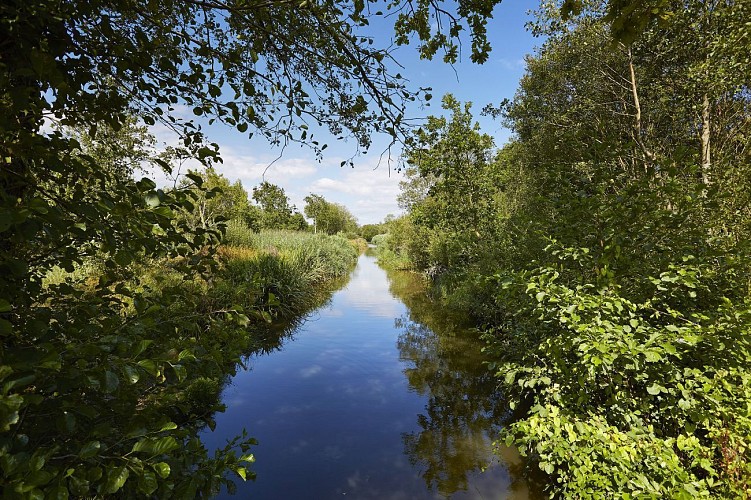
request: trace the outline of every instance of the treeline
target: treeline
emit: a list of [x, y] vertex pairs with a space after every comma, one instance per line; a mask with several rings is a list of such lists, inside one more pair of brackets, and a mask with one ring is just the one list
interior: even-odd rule
[[[284, 189], [274, 184], [264, 181], [253, 187], [250, 196], [238, 179], [233, 183], [210, 167], [201, 172], [192, 172], [181, 182], [181, 187], [191, 190], [195, 199], [192, 210], [181, 212], [178, 218], [192, 228], [205, 228], [210, 227], [221, 221], [225, 222], [231, 220], [244, 224], [251, 230], [257, 232], [263, 230], [321, 231], [326, 234], [348, 233], [353, 234], [358, 231], [357, 219], [343, 205], [328, 201], [324, 197], [312, 193], [305, 198], [304, 216], [290, 201]], [[312, 220], [314, 224], [309, 224], [305, 216]], [[200, 182], [196, 185], [196, 178], [200, 178]]]
[[614, 41], [600, 3], [591, 2], [579, 18], [563, 20], [556, 10], [541, 9], [532, 27], [547, 40], [527, 61], [527, 69], [514, 99], [486, 109], [514, 131], [514, 138], [499, 150], [474, 121], [469, 108], [447, 95], [442, 103], [449, 116], [432, 118], [415, 134], [406, 154], [407, 168], [400, 201], [407, 214], [391, 224], [381, 252], [385, 260], [428, 273], [442, 300], [471, 312], [485, 334], [495, 373], [513, 402], [514, 416], [504, 428], [505, 442], [516, 445], [550, 476], [550, 493], [571, 498], [701, 497], [748, 498], [751, 493], [751, 301], [748, 293], [751, 282], [751, 98], [748, 65], [748, 2], [668, 2], [670, 15], [640, 35]]

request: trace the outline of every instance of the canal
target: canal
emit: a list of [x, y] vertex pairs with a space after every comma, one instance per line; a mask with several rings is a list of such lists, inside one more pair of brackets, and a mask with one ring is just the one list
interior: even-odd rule
[[223, 493], [219, 498], [290, 499], [325, 499], [344, 498], [367, 499], [531, 499], [529, 486], [522, 475], [521, 458], [509, 448], [492, 454], [491, 441], [508, 409], [494, 379], [483, 363], [480, 340], [458, 320], [429, 300], [420, 279], [408, 273], [383, 271], [372, 255], [362, 255], [347, 284], [333, 295], [328, 303], [315, 311], [282, 339], [275, 350], [249, 357], [244, 370], [239, 370], [222, 394], [227, 411], [217, 415], [215, 432], [205, 432], [202, 438], [209, 449], [223, 446], [227, 439], [246, 431], [260, 442], [254, 447], [256, 480], [238, 484], [238, 492], [233, 498]]

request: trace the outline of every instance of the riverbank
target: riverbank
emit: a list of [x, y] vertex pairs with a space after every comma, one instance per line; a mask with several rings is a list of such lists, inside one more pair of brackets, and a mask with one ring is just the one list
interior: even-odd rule
[[[1, 423], [14, 423], [21, 440], [4, 441], [4, 471], [6, 491], [16, 491], [19, 497], [55, 485], [78, 497], [100, 496], [192, 498], [210, 496], [233, 481], [251, 478], [252, 446], [256, 442], [245, 434], [231, 436], [214, 451], [201, 443], [200, 430], [215, 427], [215, 416], [225, 408], [219, 400], [220, 393], [245, 356], [262, 348], [276, 325], [294, 321], [332, 292], [329, 284], [349, 273], [358, 257], [354, 246], [343, 238], [288, 232], [270, 232], [248, 236], [247, 242], [229, 240], [217, 247], [210, 245], [193, 255], [136, 260], [111, 271], [106, 260], [93, 258], [68, 271], [56, 268], [44, 278], [42, 296], [71, 298], [66, 303], [39, 303], [37, 309], [55, 307], [56, 320], [66, 335], [54, 345], [41, 329], [35, 351], [2, 359], [6, 365], [12, 363], [16, 371], [0, 371], [7, 388], [55, 388], [41, 396], [19, 416], [13, 397], [0, 398]], [[90, 318], [84, 327], [63, 318], [82, 317]], [[37, 371], [31, 378], [22, 371], [27, 365]], [[50, 414], [62, 415], [54, 420], [45, 416]]]

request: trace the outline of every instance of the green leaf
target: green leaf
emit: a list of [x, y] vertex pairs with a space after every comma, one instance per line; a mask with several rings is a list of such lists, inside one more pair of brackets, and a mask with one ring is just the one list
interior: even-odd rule
[[93, 457], [98, 454], [101, 448], [101, 443], [98, 441], [90, 441], [82, 447], [79, 453], [79, 457], [84, 459]]
[[103, 388], [105, 393], [112, 393], [116, 391], [119, 386], [119, 379], [115, 373], [110, 371], [105, 372]]
[[127, 380], [132, 384], [134, 384], [138, 382], [140, 378], [140, 374], [138, 370], [134, 367], [129, 365], [125, 365], [124, 368]]
[[156, 475], [152, 472], [148, 471], [144, 471], [138, 480], [138, 491], [146, 495], [150, 495], [157, 490], [158, 486]]
[[159, 462], [159, 463], [153, 465], [153, 468], [162, 479], [166, 479], [170, 474], [171, 470], [169, 465], [167, 463], [163, 462]]
[[644, 352], [645, 356], [647, 362], [657, 362], [663, 359], [659, 352], [651, 350], [648, 350]]
[[68, 489], [62, 486], [58, 486], [48, 490], [45, 499], [56, 500], [67, 500], [69, 497], [69, 493]]
[[180, 381], [184, 381], [187, 376], [187, 371], [185, 367], [180, 364], [174, 364], [170, 363], [171, 368], [172, 367], [175, 374], [179, 382]]
[[160, 438], [146, 438], [142, 439], [133, 445], [132, 452], [142, 452], [153, 455], [158, 455], [167, 453], [180, 447], [174, 437], [167, 436]]
[[145, 359], [137, 362], [137, 364], [143, 368], [152, 375], [156, 377], [159, 373], [159, 370], [154, 360], [149, 359]]
[[176, 423], [170, 421], [170, 422], [165, 423], [160, 429], [159, 432], [161, 432], [169, 430], [173, 430], [177, 428], [177, 424], [174, 424]]
[[241, 467], [238, 467], [234, 469], [234, 470], [238, 476], [242, 478], [244, 480], [242, 481], [247, 481], [247, 472], [245, 468]]
[[146, 194], [144, 198], [145, 198], [146, 203], [150, 208], [154, 208], [158, 207], [161, 203], [161, 201], [157, 193], [155, 192], [151, 192]]
[[652, 395], [657, 395], [661, 392], [663, 392], [665, 388], [661, 386], [658, 384], [653, 384], [647, 388], [647, 392]]
[[133, 355], [134, 358], [141, 354], [144, 350], [154, 342], [153, 340], [140, 340], [136, 345], [134, 350]]
[[124, 250], [120, 250], [114, 255], [114, 260], [117, 264], [121, 266], [127, 266], [132, 262], [133, 258], [132, 254], [128, 251]]
[[154, 214], [155, 213], [163, 217], [171, 219], [175, 217], [173, 212], [169, 207], [165, 206], [158, 206], [152, 210]]
[[9, 336], [13, 334], [13, 327], [12, 323], [4, 319], [0, 319], [0, 336]]
[[107, 475], [107, 478], [103, 489], [103, 493], [108, 494], [113, 494], [120, 490], [127, 480], [129, 476], [129, 471], [126, 467], [122, 466], [110, 470]]

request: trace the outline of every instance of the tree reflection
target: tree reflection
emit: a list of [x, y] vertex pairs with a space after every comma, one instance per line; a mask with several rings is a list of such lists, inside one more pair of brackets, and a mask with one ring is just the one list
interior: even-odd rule
[[391, 272], [391, 291], [409, 307], [411, 313], [396, 319], [395, 325], [401, 332], [397, 342], [401, 361], [407, 365], [404, 371], [410, 385], [415, 391], [427, 398], [425, 413], [418, 415], [419, 432], [402, 434], [406, 452], [411, 463], [420, 467], [427, 486], [447, 496], [461, 490], [467, 490], [471, 473], [483, 470], [493, 458], [491, 447], [492, 429], [503, 417], [506, 410], [505, 401], [496, 391], [496, 381], [485, 365], [479, 339], [456, 319], [428, 299], [414, 277]]

